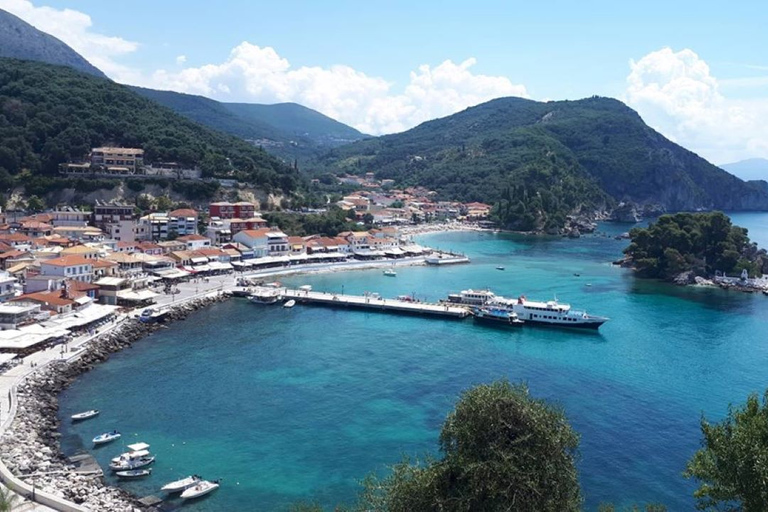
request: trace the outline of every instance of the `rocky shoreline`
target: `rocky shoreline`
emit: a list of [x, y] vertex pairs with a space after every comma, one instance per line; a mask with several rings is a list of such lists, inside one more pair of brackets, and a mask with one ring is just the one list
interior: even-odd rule
[[[134, 343], [161, 328], [163, 324], [142, 323], [132, 317], [118, 327], [91, 341], [80, 357], [69, 363], [53, 363], [31, 375], [18, 388], [17, 397], [18, 403], [16, 415], [12, 423], [0, 439], [0, 453], [3, 461], [17, 477], [32, 485], [32, 474], [36, 488], [71, 501], [92, 510], [110, 512], [121, 512], [150, 510], [125, 490], [105, 485], [102, 475], [76, 475], [72, 466], [61, 452], [59, 440], [58, 395], [79, 376], [105, 360], [112, 354], [130, 346]], [[164, 324], [184, 319], [192, 312], [227, 299], [229, 294], [199, 299], [172, 308], [166, 318]]]

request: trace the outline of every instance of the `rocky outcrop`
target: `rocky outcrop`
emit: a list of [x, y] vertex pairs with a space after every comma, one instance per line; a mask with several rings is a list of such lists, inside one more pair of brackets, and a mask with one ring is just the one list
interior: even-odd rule
[[[141, 323], [136, 319], [129, 319], [117, 328], [92, 341], [79, 358], [68, 364], [51, 365], [40, 370], [19, 386], [17, 413], [11, 426], [0, 439], [0, 456], [13, 473], [32, 484], [31, 478], [24, 475], [34, 475], [34, 485], [42, 490], [82, 505], [90, 510], [109, 512], [124, 512], [147, 509], [135, 497], [120, 489], [106, 486], [101, 476], [77, 475], [60, 451], [58, 425], [58, 394], [65, 389], [80, 375], [106, 359], [112, 354], [129, 346], [160, 328], [160, 324]], [[183, 319], [194, 311], [226, 298], [228, 294], [196, 300], [176, 307], [165, 317], [165, 323]]]
[[610, 219], [616, 222], [631, 223], [635, 223], [640, 222], [641, 218], [634, 203], [630, 202], [621, 202], [613, 211]]

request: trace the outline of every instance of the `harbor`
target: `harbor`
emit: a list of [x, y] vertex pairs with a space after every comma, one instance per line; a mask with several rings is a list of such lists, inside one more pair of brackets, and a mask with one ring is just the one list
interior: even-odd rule
[[284, 299], [293, 300], [300, 304], [311, 304], [332, 307], [365, 309], [405, 314], [419, 315], [429, 317], [437, 317], [463, 319], [471, 315], [467, 308], [459, 305], [437, 304], [411, 301], [398, 299], [386, 299], [376, 294], [360, 295], [348, 295], [297, 289], [282, 288], [280, 293]]

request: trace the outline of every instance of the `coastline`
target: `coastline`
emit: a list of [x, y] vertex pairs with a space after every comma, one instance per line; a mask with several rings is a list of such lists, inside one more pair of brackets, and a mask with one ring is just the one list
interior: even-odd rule
[[[191, 313], [230, 298], [234, 285], [224, 283], [224, 279], [237, 278], [238, 274], [231, 274], [220, 280], [213, 280], [209, 289], [201, 294], [196, 293], [178, 302], [158, 304], [159, 308], [168, 309], [169, 315], [163, 323], [155, 324], [141, 323], [135, 317], [137, 311], [126, 314], [111, 328], [79, 343], [77, 350], [65, 359], [57, 359], [58, 352], [47, 355], [48, 359], [40, 367], [18, 377], [18, 383], [11, 387], [15, 393], [15, 415], [9, 393], [9, 412], [13, 417], [9, 424], [7, 416], [0, 425], [0, 466], [11, 474], [11, 479], [0, 473], [0, 480], [27, 501], [32, 495], [36, 498], [34, 502], [60, 510], [93, 510], [109, 512], [142, 511], [152, 509], [139, 502], [140, 498], [118, 487], [107, 485], [101, 475], [85, 475], [76, 473], [73, 466], [61, 451], [59, 443], [58, 397], [78, 377], [116, 353], [143, 339], [164, 326], [186, 318]], [[282, 267], [264, 271], [239, 274], [244, 277], [265, 278], [295, 275], [390, 268], [392, 261], [365, 261], [354, 264], [326, 265], [297, 268]], [[400, 266], [425, 265], [423, 256], [394, 262]], [[430, 231], [456, 231], [468, 229], [451, 229], [441, 226]]]
[[167, 321], [160, 324], [147, 324], [130, 317], [112, 329], [88, 341], [88, 345], [67, 360], [56, 361], [26, 375], [17, 387], [15, 416], [0, 438], [0, 450], [2, 461], [16, 478], [32, 487], [33, 492], [19, 492], [25, 498], [36, 494], [36, 501], [52, 507], [42, 499], [45, 495], [72, 503], [84, 510], [115, 512], [149, 510], [137, 497], [122, 489], [105, 484], [102, 475], [86, 475], [76, 473], [72, 465], [61, 452], [59, 442], [58, 400], [60, 393], [78, 377], [117, 352], [148, 336], [166, 324], [184, 319], [193, 312], [229, 298], [230, 293], [216, 293], [210, 296], [195, 299], [170, 307]]

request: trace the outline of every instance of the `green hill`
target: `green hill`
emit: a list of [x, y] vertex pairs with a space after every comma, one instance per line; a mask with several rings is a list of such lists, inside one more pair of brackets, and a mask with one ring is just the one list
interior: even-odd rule
[[25, 170], [24, 176], [56, 176], [59, 163], [83, 158], [92, 147], [108, 145], [145, 148], [145, 161], [174, 161], [189, 165], [199, 165], [207, 176], [235, 177], [269, 190], [273, 189], [292, 190], [297, 186], [298, 177], [295, 171], [268, 153], [233, 136], [221, 133], [195, 123], [133, 92], [129, 88], [64, 67], [10, 59], [0, 59], [0, 182], [7, 184]]
[[307, 138], [320, 145], [333, 147], [363, 139], [365, 135], [353, 128], [311, 109], [295, 103], [283, 103], [270, 105], [242, 103], [223, 103], [224, 107], [239, 117], [257, 122], [264, 122], [294, 137], [300, 137]]
[[366, 137], [356, 130], [313, 110], [297, 104], [289, 103], [266, 105], [242, 103], [223, 103], [201, 96], [135, 87], [129, 87], [141, 95], [159, 103], [192, 120], [214, 129], [225, 132], [250, 141], [287, 160], [299, 159], [304, 160], [328, 149], [361, 139]]
[[623, 201], [632, 201], [642, 205], [658, 205], [669, 211], [705, 209], [743, 210], [768, 210], [768, 191], [763, 187], [742, 181], [668, 140], [645, 124], [637, 113], [617, 100], [595, 97], [576, 101], [539, 102], [517, 98], [501, 98], [468, 109], [448, 117], [427, 122], [403, 133], [358, 142], [332, 150], [317, 161], [316, 171], [375, 172], [378, 178], [391, 178], [401, 185], [420, 185], [436, 190], [442, 198], [496, 203], [496, 216], [507, 226], [522, 229], [537, 229], [559, 224], [566, 214], [591, 211]]

